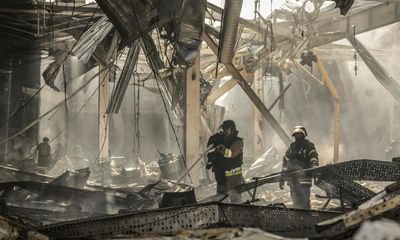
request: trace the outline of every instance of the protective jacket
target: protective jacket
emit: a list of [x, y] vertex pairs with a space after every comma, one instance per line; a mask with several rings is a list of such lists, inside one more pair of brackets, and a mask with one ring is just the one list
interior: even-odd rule
[[[318, 154], [315, 147], [313, 143], [308, 140], [306, 138], [297, 140], [291, 144], [287, 150], [285, 155], [283, 159], [282, 171], [296, 171], [314, 167], [314, 166], [318, 166]], [[312, 180], [311, 178], [299, 177], [300, 184], [311, 184]]]
[[226, 140], [222, 133], [217, 133], [209, 138], [207, 146], [214, 144], [215, 147], [221, 144], [225, 146], [226, 150], [223, 154], [217, 151], [212, 152], [208, 154], [208, 165], [212, 165], [211, 166], [216, 177], [217, 183], [220, 181], [222, 183], [225, 176], [230, 176], [237, 175], [241, 174], [241, 167], [243, 163], [243, 152], [236, 156], [232, 158], [230, 155], [230, 148], [235, 142], [239, 141], [243, 144], [243, 139], [236, 136], [236, 135]]
[[43, 166], [47, 166], [51, 160], [51, 148], [49, 144], [44, 142], [43, 142], [39, 144], [36, 149], [38, 153], [38, 165]]

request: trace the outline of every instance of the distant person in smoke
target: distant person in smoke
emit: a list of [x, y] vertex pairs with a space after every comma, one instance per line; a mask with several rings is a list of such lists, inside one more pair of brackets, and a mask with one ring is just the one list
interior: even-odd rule
[[38, 166], [43, 167], [48, 167], [51, 161], [51, 156], [52, 158], [51, 151], [51, 147], [49, 144], [49, 138], [45, 137], [44, 137], [42, 142], [36, 147], [35, 152], [38, 156]]
[[[225, 120], [221, 126], [222, 131], [211, 136], [208, 141], [207, 146], [213, 145], [215, 147], [214, 151], [207, 154], [208, 160], [207, 165], [207, 169], [212, 169], [214, 173], [217, 184], [217, 193], [222, 193], [227, 192], [233, 189], [237, 186], [243, 183], [242, 169], [243, 159], [243, 139], [239, 137], [235, 122], [231, 120]], [[233, 203], [241, 203], [242, 201], [240, 194], [232, 193], [229, 200]]]
[[[313, 143], [306, 139], [307, 133], [305, 127], [301, 126], [296, 126], [293, 131], [292, 135], [296, 140], [289, 146], [283, 159], [282, 172], [291, 171], [297, 171], [314, 167], [318, 166], [319, 163], [318, 154], [315, 147]], [[309, 209], [311, 208], [310, 203], [310, 191], [312, 183], [312, 178], [308, 178], [304, 176], [295, 176], [287, 183], [290, 187], [290, 192], [293, 203], [293, 208]], [[279, 186], [282, 191], [284, 188], [285, 182], [281, 181]]]

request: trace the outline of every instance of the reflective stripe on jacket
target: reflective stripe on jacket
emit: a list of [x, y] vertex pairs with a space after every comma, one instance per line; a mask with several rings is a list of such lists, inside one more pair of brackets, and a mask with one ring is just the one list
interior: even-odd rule
[[242, 174], [242, 167], [238, 167], [227, 171], [225, 171], [225, 176], [234, 176]]

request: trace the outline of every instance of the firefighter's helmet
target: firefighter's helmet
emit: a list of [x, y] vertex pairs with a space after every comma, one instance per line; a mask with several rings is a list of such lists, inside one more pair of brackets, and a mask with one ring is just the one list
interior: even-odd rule
[[307, 136], [307, 132], [304, 126], [298, 126], [294, 127], [294, 128], [292, 132], [292, 136], [293, 136], [298, 133], [300, 133], [304, 135], [305, 137]]
[[221, 126], [222, 129], [224, 130], [231, 129], [232, 131], [236, 131], [236, 125], [234, 121], [232, 120], [225, 120]]

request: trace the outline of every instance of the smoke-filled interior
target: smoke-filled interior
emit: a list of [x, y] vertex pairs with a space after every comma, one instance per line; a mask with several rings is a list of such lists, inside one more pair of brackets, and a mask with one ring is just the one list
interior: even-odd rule
[[399, 1], [343, 0], [270, 0], [178, 0], [174, 1], [140, 0], [29, 0], [19, 1], [5, 0], [0, 3], [0, 201], [0, 239], [89, 239], [139, 238], [172, 236], [178, 239], [229, 239], [233, 238], [276, 239], [288, 238], [311, 239], [391, 239], [399, 236], [400, 129], [396, 122], [400, 117], [400, 91], [398, 59], [400, 44], [400, 5]]

